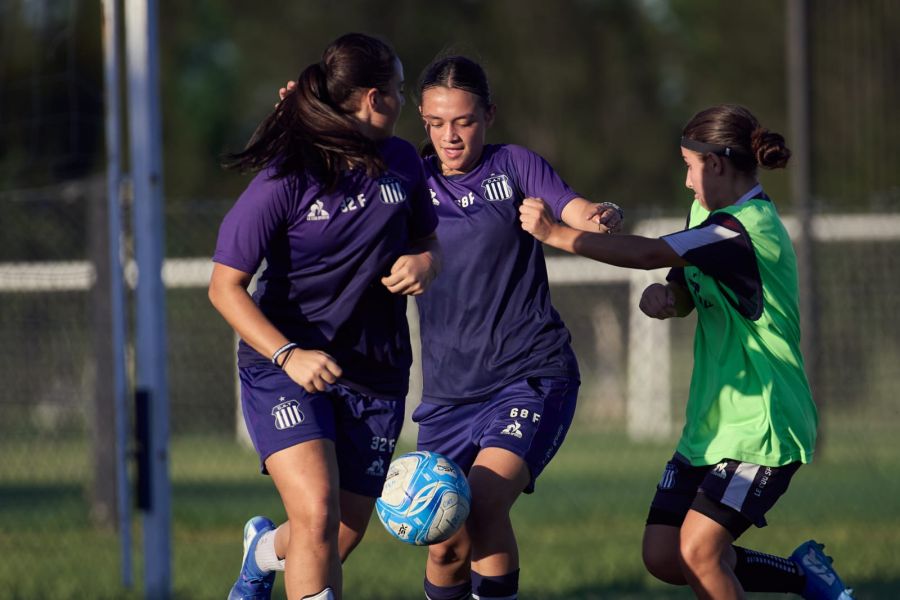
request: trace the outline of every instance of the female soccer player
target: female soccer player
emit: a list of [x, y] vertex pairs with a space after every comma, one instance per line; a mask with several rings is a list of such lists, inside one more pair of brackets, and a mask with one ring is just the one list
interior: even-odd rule
[[[418, 449], [438, 452], [453, 459], [467, 473], [473, 499], [466, 527], [448, 541], [429, 547], [424, 588], [430, 600], [455, 600], [469, 597], [514, 599], [517, 595], [519, 568], [518, 549], [508, 512], [521, 492], [532, 493], [535, 480], [556, 453], [572, 422], [580, 378], [568, 331], [551, 303], [542, 246], [518, 226], [518, 207], [525, 196], [541, 196], [550, 202], [556, 216], [575, 228], [605, 232], [621, 224], [621, 209], [611, 203], [594, 204], [574, 193], [543, 158], [520, 145], [485, 145], [486, 133], [496, 113], [485, 72], [479, 64], [465, 57], [447, 56], [425, 68], [419, 82], [420, 111], [429, 140], [423, 154], [428, 186], [439, 218], [437, 232], [443, 248], [442, 273], [426, 293], [416, 298], [419, 311], [424, 383], [423, 400], [412, 416], [419, 426]], [[293, 87], [291, 82], [279, 91], [282, 96]]]
[[577, 229], [607, 232], [621, 221], [621, 212], [614, 204], [594, 204], [576, 194], [542, 157], [523, 147], [509, 144], [485, 145], [486, 132], [496, 115], [485, 71], [471, 59], [455, 56], [438, 59], [423, 71], [419, 84], [420, 112], [430, 142], [423, 151], [428, 186], [439, 218], [438, 235], [445, 250], [441, 278], [424, 294], [418, 297], [424, 383], [423, 399], [412, 416], [419, 426], [418, 448], [448, 455], [467, 472], [472, 494], [471, 512], [465, 527], [447, 542], [429, 547], [424, 586], [429, 600], [517, 598], [520, 557], [509, 513], [519, 494], [533, 492], [535, 481], [558, 450], [572, 422], [580, 378], [568, 331], [551, 303], [547, 274], [541, 245], [518, 226], [518, 207], [526, 196], [544, 197], [556, 217]]
[[[341, 561], [362, 537], [381, 489], [403, 418], [411, 358], [405, 296], [423, 293], [437, 273], [439, 257], [434, 234], [436, 219], [415, 148], [391, 135], [404, 101], [402, 65], [391, 48], [382, 41], [360, 34], [347, 34], [327, 47], [320, 62], [310, 65], [300, 75], [296, 87], [260, 125], [246, 149], [233, 157], [232, 166], [260, 171], [224, 219], [219, 232], [209, 293], [212, 303], [241, 337], [238, 353], [244, 415], [263, 470], [273, 477], [289, 521], [276, 531], [270, 520], [258, 516], [246, 523], [243, 569], [228, 598], [268, 598], [281, 557], [288, 597], [322, 600], [341, 598]], [[248, 284], [264, 258], [268, 262], [252, 298], [247, 291]]]
[[688, 229], [656, 239], [633, 236], [601, 236], [561, 227], [544, 202], [536, 198], [525, 199], [520, 212], [523, 228], [548, 245], [613, 265], [644, 269], [671, 267], [666, 284], [653, 284], [644, 291], [639, 306], [648, 316], [661, 319], [685, 316], [696, 307], [698, 318], [694, 349], [694, 368], [683, 433], [672, 460], [668, 462], [651, 505], [644, 536], [643, 559], [650, 573], [667, 583], [690, 586], [698, 598], [744, 598], [744, 592], [793, 592], [805, 598], [834, 600], [852, 598], [817, 543], [806, 541], [787, 559], [735, 546], [734, 541], [751, 526], [766, 526], [765, 514], [786, 490], [797, 468], [813, 459], [818, 416], [803, 369], [800, 341], [796, 258], [790, 240], [772, 201], [767, 197], [757, 179], [757, 168], [783, 168], [791, 155], [781, 135], [763, 128], [745, 107], [721, 104], [694, 115], [683, 131], [680, 150], [687, 169], [685, 185], [694, 192]]

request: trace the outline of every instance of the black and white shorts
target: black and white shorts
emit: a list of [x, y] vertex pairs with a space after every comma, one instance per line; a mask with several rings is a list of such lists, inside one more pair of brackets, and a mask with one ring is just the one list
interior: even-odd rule
[[692, 466], [682, 454], [676, 453], [666, 466], [650, 508], [646, 525], [659, 524], [680, 527], [689, 509], [703, 514], [726, 528], [736, 539], [752, 525], [763, 527], [767, 524], [765, 516], [787, 489], [792, 478], [802, 463], [796, 462], [778, 467], [771, 467], [728, 459], [724, 459], [715, 465]]

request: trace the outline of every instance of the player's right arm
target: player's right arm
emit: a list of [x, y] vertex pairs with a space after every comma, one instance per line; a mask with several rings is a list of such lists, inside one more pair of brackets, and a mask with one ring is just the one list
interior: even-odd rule
[[694, 307], [693, 300], [688, 290], [682, 285], [672, 280], [664, 284], [660, 283], [653, 283], [645, 289], [639, 303], [639, 308], [649, 317], [660, 319], [666, 319], [676, 317], [683, 317], [690, 313]]
[[[271, 357], [280, 348], [290, 342], [262, 313], [247, 291], [252, 275], [220, 263], [215, 263], [207, 295], [213, 305], [244, 341], [265, 357]], [[336, 382], [342, 372], [335, 360], [327, 353], [317, 350], [304, 350], [298, 347], [288, 354], [279, 357], [278, 363], [291, 378], [309, 392], [324, 391], [328, 385]]]

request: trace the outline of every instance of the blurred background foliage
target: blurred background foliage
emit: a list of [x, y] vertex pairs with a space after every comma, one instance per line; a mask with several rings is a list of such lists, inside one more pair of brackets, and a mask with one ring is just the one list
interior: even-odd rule
[[[241, 148], [275, 101], [278, 88], [315, 60], [330, 41], [346, 31], [365, 31], [391, 40], [405, 64], [409, 101], [396, 133], [417, 144], [424, 136], [415, 108], [415, 82], [421, 69], [438, 53], [461, 52], [480, 60], [488, 70], [499, 113], [488, 140], [524, 144], [544, 155], [579, 193], [596, 200], [613, 200], [633, 210], [681, 214], [687, 202], [677, 144], [680, 128], [696, 110], [718, 102], [748, 104], [767, 127], [786, 134], [785, 5], [781, 0], [764, 0], [752, 3], [646, 0], [472, 1], [424, 4], [415, 1], [267, 2], [161, 0], [159, 9], [166, 210], [177, 216], [186, 207], [220, 213], [240, 192], [248, 179], [218, 167], [221, 155]], [[99, 2], [5, 1], [1, 4], [0, 177], [6, 214], [12, 219], [17, 211], [40, 211], [46, 202], [78, 204], [80, 188], [71, 186], [68, 194], [42, 194], [34, 188], [89, 179], [103, 169], [103, 114]], [[813, 63], [815, 194], [819, 209], [868, 210], [898, 204], [896, 166], [900, 160], [900, 131], [896, 66], [900, 45], [900, 10], [889, 1], [813, 2], [810, 25]], [[45, 236], [8, 233], [0, 258], [34, 257], [35, 245], [52, 244], [65, 256], [77, 255], [85, 246], [77, 235], [48, 223]], [[209, 255], [214, 240], [206, 231], [186, 239], [170, 239], [169, 254]], [[766, 187], [788, 211], [792, 201], [783, 171], [765, 176]], [[71, 207], [71, 220], [84, 218], [76, 205]]]

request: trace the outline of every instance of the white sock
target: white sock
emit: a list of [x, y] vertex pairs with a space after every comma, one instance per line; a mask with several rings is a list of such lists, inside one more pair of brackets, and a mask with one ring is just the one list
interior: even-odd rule
[[284, 571], [284, 559], [279, 559], [275, 550], [275, 530], [265, 532], [261, 535], [256, 545], [254, 557], [258, 567], [264, 571]]
[[300, 600], [336, 600], [332, 589], [333, 588], [327, 587], [317, 594], [312, 596], [305, 596]]

